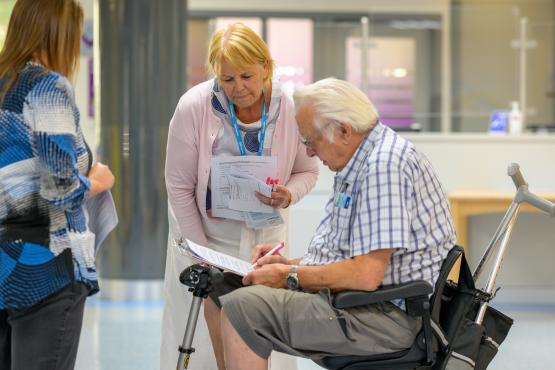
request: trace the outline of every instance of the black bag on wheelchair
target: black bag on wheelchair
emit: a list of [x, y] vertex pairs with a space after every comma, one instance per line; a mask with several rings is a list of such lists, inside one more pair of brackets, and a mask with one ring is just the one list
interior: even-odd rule
[[480, 307], [482, 302], [489, 302], [491, 296], [475, 288], [475, 284], [466, 259], [463, 252], [461, 259], [461, 266], [457, 285], [450, 280], [443, 292], [439, 315], [440, 325], [443, 330], [448, 343], [444, 350], [438, 353], [437, 369], [455, 370], [486, 369], [489, 364], [497, 353], [499, 347], [506, 337], [513, 323], [512, 319], [492, 307], [487, 306], [484, 318], [481, 324], [475, 322]]

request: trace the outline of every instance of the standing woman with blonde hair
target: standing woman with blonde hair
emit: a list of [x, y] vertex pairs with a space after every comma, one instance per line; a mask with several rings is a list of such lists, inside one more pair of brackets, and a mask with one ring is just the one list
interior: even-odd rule
[[0, 367], [4, 370], [69, 370], [74, 368], [86, 297], [99, 291], [94, 263], [94, 234], [89, 231], [83, 203], [85, 199], [112, 187], [115, 179], [108, 167], [99, 163], [91, 165], [91, 155], [85, 143], [79, 123], [79, 115], [70, 81], [77, 69], [83, 25], [83, 11], [77, 0], [17, 0], [9, 22], [5, 43], [0, 55]]
[[[194, 262], [179, 253], [171, 239], [182, 237], [244, 260], [250, 260], [252, 250], [257, 243], [278, 243], [287, 239], [288, 207], [300, 200], [315, 185], [318, 174], [318, 164], [315, 158], [309, 158], [300, 140], [295, 119], [295, 111], [291, 97], [284, 93], [277, 77], [273, 75], [274, 64], [267, 45], [253, 30], [239, 22], [215, 32], [209, 43], [208, 65], [215, 77], [190, 89], [180, 99], [170, 124], [165, 174], [169, 200], [170, 232], [164, 286], [164, 310], [162, 328], [161, 369], [175, 368], [178, 355], [178, 347], [182, 341], [192, 296], [179, 281], [179, 273]], [[249, 228], [243, 220], [213, 217], [212, 196], [209, 177], [219, 175], [212, 172], [212, 160], [216, 158], [250, 156], [253, 162], [258, 157], [277, 157], [276, 174], [280, 181], [269, 197], [258, 196], [261, 202], [278, 210], [285, 222], [280, 225], [258, 229]], [[204, 302], [204, 320], [200, 320], [194, 339], [195, 352], [191, 357], [191, 368], [207, 370], [223, 369], [219, 331], [219, 307], [207, 298]], [[207, 325], [215, 352], [211, 349]]]

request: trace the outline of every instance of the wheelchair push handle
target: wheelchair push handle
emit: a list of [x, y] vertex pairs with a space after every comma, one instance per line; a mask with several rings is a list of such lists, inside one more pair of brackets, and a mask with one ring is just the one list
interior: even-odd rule
[[553, 217], [555, 214], [555, 205], [548, 200], [540, 197], [530, 192], [528, 188], [528, 184], [524, 179], [517, 163], [511, 163], [507, 170], [508, 175], [511, 177], [513, 182], [517, 188], [517, 194], [515, 198], [515, 202], [520, 203], [524, 202], [529, 204]]

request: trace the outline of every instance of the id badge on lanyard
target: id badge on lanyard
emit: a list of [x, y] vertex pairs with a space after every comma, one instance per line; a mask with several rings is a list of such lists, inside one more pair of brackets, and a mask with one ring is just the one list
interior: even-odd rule
[[[230, 99], [227, 99], [229, 110], [234, 132], [241, 156], [246, 156], [246, 148], [242, 137], [239, 128], [234, 108], [232, 103]], [[264, 93], [264, 88], [262, 91], [262, 109], [261, 126], [259, 142], [258, 156], [262, 156], [264, 146], [265, 134], [267, 123], [267, 117], [265, 100]]]
[[[365, 178], [368, 172], [367, 168], [363, 166], [365, 162], [360, 160], [360, 164], [357, 166], [356, 173], [357, 173], [354, 179], [348, 181], [342, 181], [339, 193], [335, 195], [334, 204], [335, 207], [338, 208], [348, 209], [352, 205], [353, 201], [353, 197], [355, 197], [357, 193], [358, 189], [357, 185], [360, 178]], [[346, 191], [351, 187], [350, 196]]]
[[341, 185], [340, 191], [335, 197], [334, 206], [337, 208], [341, 208], [348, 209], [351, 203], [352, 198], [351, 196], [346, 194], [347, 188], [348, 190], [349, 184], [345, 182]]

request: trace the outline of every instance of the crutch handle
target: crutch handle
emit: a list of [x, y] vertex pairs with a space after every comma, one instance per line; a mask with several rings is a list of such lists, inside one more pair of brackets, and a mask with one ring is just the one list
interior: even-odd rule
[[514, 201], [520, 202], [524, 202], [529, 204], [541, 210], [551, 216], [555, 216], [555, 205], [548, 200], [540, 197], [532, 193], [526, 188], [520, 188]]
[[521, 186], [525, 186], [528, 185], [524, 179], [521, 172], [520, 173], [520, 168], [518, 164], [516, 163], [511, 163], [508, 167], [507, 172], [508, 174], [511, 178], [517, 189]]
[[516, 163], [511, 163], [508, 167], [507, 172], [510, 177], [517, 188], [517, 194], [515, 198], [515, 202], [520, 203], [525, 202], [541, 210], [551, 216], [555, 216], [555, 205], [551, 202], [532, 193], [528, 189], [528, 183], [524, 179], [520, 170], [520, 166]]

